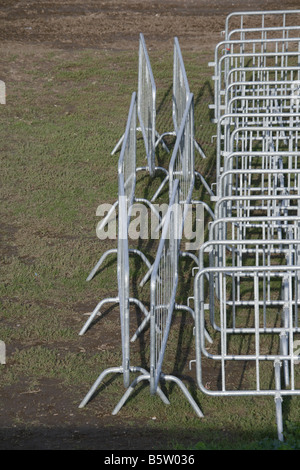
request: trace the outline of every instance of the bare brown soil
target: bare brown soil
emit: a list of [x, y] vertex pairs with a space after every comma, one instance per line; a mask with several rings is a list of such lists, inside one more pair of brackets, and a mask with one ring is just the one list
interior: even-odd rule
[[[192, 51], [199, 51], [199, 58], [204, 44], [211, 49], [212, 54], [216, 43], [220, 40], [225, 21], [226, 15], [233, 11], [274, 9], [295, 8], [299, 7], [299, 0], [189, 0], [165, 0], [161, 1], [139, 0], [43, 0], [20, 1], [2, 0], [0, 4], [0, 47], [13, 53], [32, 49], [36, 51], [46, 51], [55, 48], [69, 50], [79, 50], [90, 48], [125, 51], [136, 49], [139, 32], [144, 32], [149, 48], [172, 48], [174, 36], [180, 37], [181, 46]], [[98, 396], [99, 401], [97, 407], [90, 407], [94, 412], [84, 413], [79, 412], [68, 392], [58, 380], [49, 379], [39, 382], [35, 388], [28, 388], [26, 378], [20, 377], [19, 383], [2, 388], [1, 396], [0, 427], [0, 449], [87, 449], [126, 450], [163, 448], [173, 441], [189, 441], [188, 435], [173, 435], [158, 428], [147, 419], [139, 419], [117, 416], [111, 419], [111, 410], [106, 407], [105, 396]], [[14, 227], [1, 225], [0, 256], [18, 253], [14, 242]], [[92, 334], [88, 337], [95, 345], [96, 337]], [[90, 309], [83, 302], [82, 311]], [[21, 425], [16, 424], [19, 418]], [[26, 53], [22, 59], [26, 61]]]

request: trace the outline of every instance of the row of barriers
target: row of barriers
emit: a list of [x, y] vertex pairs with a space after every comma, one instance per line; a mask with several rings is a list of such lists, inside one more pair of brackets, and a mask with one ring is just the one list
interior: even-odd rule
[[[101, 222], [100, 229], [108, 223], [114, 210], [118, 207], [118, 247], [105, 252], [87, 277], [88, 282], [92, 279], [109, 255], [117, 253], [118, 296], [100, 300], [79, 333], [83, 336], [91, 326], [103, 305], [108, 302], [119, 303], [122, 353], [122, 365], [106, 368], [99, 376], [80, 404], [80, 408], [86, 405], [106, 376], [112, 373], [122, 374], [125, 392], [113, 411], [115, 415], [127, 400], [137, 384], [144, 380], [149, 382], [151, 395], [158, 394], [165, 404], [170, 402], [159, 387], [160, 381], [171, 381], [177, 383], [198, 416], [203, 416], [199, 407], [182, 381], [176, 376], [163, 373], [163, 364], [174, 310], [182, 310], [190, 313], [194, 320], [194, 312], [187, 304], [181, 305], [176, 302], [176, 295], [179, 281], [178, 270], [179, 256], [189, 256], [198, 266], [198, 257], [193, 253], [181, 251], [180, 247], [187, 205], [191, 203], [196, 176], [200, 178], [201, 183], [213, 194], [202, 175], [195, 171], [194, 158], [195, 148], [204, 159], [205, 154], [194, 138], [194, 97], [190, 90], [178, 39], [174, 38], [173, 94], [172, 111], [174, 130], [159, 134], [156, 129], [156, 87], [146, 46], [144, 36], [140, 33], [139, 50], [138, 91], [132, 94], [125, 132], [113, 150], [112, 155], [120, 148], [120, 154], [118, 166], [118, 199]], [[158, 223], [157, 228], [162, 233], [152, 266], [143, 252], [129, 248], [129, 223], [133, 205], [136, 201], [145, 203], [155, 215]], [[150, 279], [149, 312], [141, 301], [130, 296], [130, 278], [129, 257], [131, 253], [139, 256], [149, 269], [141, 282], [141, 287]], [[150, 355], [149, 370], [131, 364], [130, 345], [148, 325], [150, 329], [149, 341]], [[136, 197], [136, 187], [137, 173], [140, 169], [148, 172], [152, 179], [157, 171], [165, 171], [165, 178], [150, 200]], [[176, 142], [167, 169], [155, 165], [155, 148], [161, 144], [170, 153], [164, 141], [166, 135], [176, 136]], [[167, 182], [169, 186], [168, 209], [162, 218], [153, 204]], [[135, 304], [142, 311], [144, 318], [133, 336], [130, 335], [130, 303]], [[147, 161], [147, 167], [137, 167], [137, 131], [142, 132]], [[138, 373], [137, 378], [130, 384], [130, 373]], [[210, 210], [207, 205], [198, 201], [205, 209]]]
[[[226, 21], [225, 39], [216, 46], [214, 63], [215, 101], [212, 106], [217, 133], [216, 195], [212, 198], [215, 203], [214, 218], [209, 230], [209, 240], [199, 249], [199, 269], [194, 279], [196, 365], [198, 386], [203, 392], [212, 396], [273, 396], [275, 400], [278, 439], [283, 441], [282, 397], [300, 395], [300, 369], [299, 362], [300, 328], [298, 310], [300, 303], [299, 225], [300, 219], [300, 168], [299, 164], [300, 44], [299, 26], [290, 25], [288, 19], [299, 22], [300, 10], [295, 11], [245, 12], [230, 14]], [[218, 382], [214, 381], [213, 373], [203, 373], [207, 361], [218, 365]], [[208, 346], [205, 336], [207, 327], [213, 340]], [[238, 19], [238, 27], [230, 26], [233, 19]]]
[[[204, 414], [180, 378], [163, 373], [165, 356], [174, 310], [189, 311], [193, 320], [195, 340], [195, 357], [197, 385], [203, 393], [213, 396], [273, 396], [275, 401], [278, 438], [283, 441], [283, 397], [300, 395], [300, 328], [298, 311], [300, 300], [300, 168], [298, 164], [300, 129], [300, 25], [300, 10], [262, 12], [237, 12], [227, 16], [223, 41], [216, 45], [214, 61], [214, 102], [211, 106], [217, 131], [215, 181], [210, 186], [195, 167], [195, 150], [205, 159], [205, 153], [196, 141], [194, 134], [194, 96], [190, 90], [178, 39], [174, 39], [172, 130], [159, 134], [156, 128], [156, 87], [144, 38], [140, 33], [139, 42], [138, 91], [132, 94], [125, 132], [113, 150], [112, 155], [120, 149], [118, 169], [118, 197], [112, 209], [102, 221], [102, 228], [107, 224], [114, 209], [118, 207], [118, 246], [103, 254], [87, 278], [92, 279], [108, 255], [117, 254], [118, 297], [100, 300], [79, 334], [85, 334], [106, 302], [118, 302], [120, 309], [122, 364], [103, 370], [79, 406], [85, 406], [106, 376], [112, 373], [122, 373], [125, 391], [112, 414], [118, 412], [141, 381], [149, 382], [151, 396], [157, 393], [165, 404], [170, 402], [160, 387], [160, 381], [173, 381], [178, 385], [198, 416]], [[161, 235], [153, 264], [141, 251], [129, 247], [129, 222], [134, 201], [143, 201], [157, 218]], [[196, 253], [180, 251], [187, 206], [195, 202], [209, 213], [208, 236]], [[139, 300], [130, 296], [129, 254], [138, 255], [147, 266], [147, 272], [140, 285], [150, 281], [148, 308]], [[184, 305], [176, 303], [179, 281], [179, 258], [188, 255], [196, 265], [193, 271], [193, 297], [188, 297]], [[150, 359], [148, 369], [131, 364], [130, 345], [148, 326]], [[137, 174], [139, 170], [147, 171], [152, 179], [158, 172], [164, 172], [164, 179], [150, 200], [136, 197]], [[154, 203], [167, 183], [169, 187], [167, 212], [162, 217], [156, 210]], [[130, 335], [130, 302], [142, 311], [143, 318], [134, 335]], [[137, 167], [137, 130], [142, 132], [148, 166]], [[197, 177], [210, 197], [211, 205], [192, 198]], [[155, 150], [161, 144], [170, 156], [167, 168], [156, 166]], [[165, 141], [168, 134], [176, 137], [172, 154]], [[131, 382], [130, 373], [138, 373], [137, 377]]]

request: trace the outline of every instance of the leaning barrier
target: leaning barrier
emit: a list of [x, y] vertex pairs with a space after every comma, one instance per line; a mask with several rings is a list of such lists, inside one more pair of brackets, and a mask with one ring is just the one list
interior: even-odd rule
[[[124, 196], [126, 199], [126, 212], [128, 219], [128, 224], [133, 204], [136, 202], [147, 204], [154, 213], [156, 217], [160, 220], [160, 217], [157, 211], [151, 202], [144, 198], [137, 198], [135, 194], [137, 174], [136, 155], [136, 119], [137, 113], [136, 109], [137, 105], [136, 100], [136, 93], [133, 92], [129, 111], [126, 132], [125, 132], [120, 156], [118, 164], [118, 175], [123, 174], [124, 182]], [[88, 275], [87, 280], [88, 282], [94, 277], [109, 254], [118, 253], [118, 249], [112, 249], [105, 252]], [[103, 219], [98, 228], [99, 233], [109, 221], [120, 201], [120, 187], [117, 201], [112, 206], [107, 215]], [[132, 253], [138, 254], [146, 264], [150, 264], [145, 257], [139, 250], [133, 249], [128, 250]], [[120, 217], [122, 217], [122, 212], [119, 211]]]
[[179, 194], [180, 184], [177, 179], [174, 183], [168, 211], [164, 222], [162, 234], [157, 252], [153, 269], [151, 274], [150, 303], [150, 371], [148, 375], [143, 374], [135, 379], [125, 393], [113, 413], [117, 413], [128, 399], [134, 390], [137, 384], [144, 380], [150, 381], [150, 392], [152, 395], [157, 393], [159, 381], [171, 381], [176, 383], [181, 389], [198, 416], [202, 418], [203, 414], [197, 404], [181, 380], [177, 377], [170, 375], [163, 374], [162, 370], [163, 360], [170, 330], [173, 313], [175, 309], [188, 309], [187, 306], [176, 305], [176, 294], [178, 282], [178, 272], [179, 244], [181, 237], [181, 229], [179, 203]]
[[[169, 132], [165, 134], [178, 135], [183, 118], [190, 95], [190, 88], [188, 80], [180, 46], [179, 41], [177, 37], [174, 37], [173, 72], [173, 90], [172, 109], [172, 113], [174, 128], [174, 132]], [[203, 158], [207, 158], [203, 150], [193, 137], [194, 144], [196, 149]]]
[[[124, 387], [130, 386], [130, 373], [141, 373], [147, 376], [147, 372], [141, 367], [132, 366], [130, 359], [130, 335], [129, 331], [130, 323], [130, 317], [129, 306], [130, 302], [136, 303], [147, 316], [148, 312], [140, 301], [130, 297], [129, 293], [130, 287], [129, 260], [129, 254], [128, 245], [126, 200], [123, 177], [122, 173], [119, 177], [120, 191], [120, 206], [125, 217], [121, 219], [119, 224], [118, 245], [118, 268], [117, 272], [118, 282], [118, 288], [119, 294], [117, 298], [107, 299], [107, 301], [118, 302], [120, 309], [121, 340], [122, 346], [122, 365], [105, 369], [98, 377], [89, 391], [78, 407], [83, 408], [92, 397], [99, 386], [108, 374], [123, 374], [123, 379]], [[169, 401], [158, 387], [157, 392], [161, 399], [168, 405]], [[84, 328], [88, 327], [95, 315], [95, 311], [87, 323]], [[86, 330], [82, 330], [81, 335]]]
[[[191, 98], [190, 88], [179, 42], [178, 38], [176, 36], [174, 39], [173, 68], [173, 85], [172, 108], [172, 114], [174, 129], [174, 131], [167, 131], [160, 136], [161, 140], [164, 136], [171, 135], [176, 137], [180, 132], [182, 124], [185, 120], [185, 115], [186, 109], [190, 106], [189, 102]], [[193, 133], [192, 140], [192, 144], [202, 157], [203, 158], [207, 158], [203, 150], [197, 142]], [[201, 173], [195, 171], [195, 175], [200, 178], [201, 183], [204, 185], [209, 194], [214, 194]], [[159, 188], [151, 200], [155, 200], [161, 188]], [[170, 176], [168, 173], [167, 180]], [[191, 107], [195, 107], [193, 103]], [[172, 192], [170, 188], [168, 192]]]
[[[141, 32], [139, 40], [139, 53], [138, 76], [137, 107], [137, 114], [140, 127], [136, 126], [136, 130], [142, 132], [146, 152], [146, 156], [148, 165], [145, 167], [140, 167], [136, 170], [144, 170], [148, 171], [151, 177], [154, 177], [156, 171], [162, 171], [167, 173], [163, 167], [157, 167], [155, 164], [155, 147], [161, 142], [166, 151], [169, 152], [168, 148], [159, 134], [156, 128], [156, 86], [149, 57], [144, 37]], [[118, 150], [125, 136], [123, 135], [110, 154], [113, 155]], [[157, 196], [167, 181], [168, 174], [154, 195]]]
[[[195, 201], [192, 198], [195, 182], [196, 171], [194, 165], [194, 95], [190, 92], [181, 121], [180, 129], [179, 129], [169, 165], [169, 204], [172, 199], [174, 184], [179, 182], [179, 199], [178, 203], [182, 208], [182, 215], [180, 221], [181, 231], [185, 222], [189, 205], [193, 203], [202, 205], [208, 212], [209, 216], [213, 218], [213, 214], [209, 206], [204, 202], [199, 200]], [[189, 256], [198, 264], [197, 257], [192, 253], [179, 251], [180, 256]], [[141, 282], [142, 287], [149, 278], [153, 268], [154, 263]], [[163, 219], [160, 225], [163, 225], [164, 219]]]
[[[119, 295], [115, 298], [109, 298], [101, 300], [97, 305], [82, 328], [79, 334], [82, 335], [86, 332], [103, 305], [108, 302], [118, 302], [120, 306], [121, 327], [122, 337], [123, 339], [123, 333], [127, 328], [127, 320], [123, 319], [128, 317], [128, 306], [129, 302], [135, 302], [147, 316], [148, 312], [139, 299], [129, 298], [129, 253], [138, 254], [149, 268], [151, 265], [145, 256], [140, 250], [128, 248], [128, 230], [131, 210], [134, 199], [135, 185], [134, 174], [134, 166], [128, 168], [126, 164], [126, 160], [131, 161], [132, 151], [132, 146], [135, 148], [134, 140], [135, 134], [136, 94], [133, 92], [131, 100], [126, 129], [119, 160], [118, 171], [118, 196], [119, 214], [118, 235], [117, 239], [118, 243], [118, 247], [112, 250], [108, 250], [100, 259], [96, 266], [98, 268], [109, 254], [113, 253], [117, 253], [117, 267], [118, 289]], [[123, 351], [125, 347], [123, 343]], [[126, 360], [128, 363], [128, 356]]]
[[[124, 137], [119, 162], [118, 180], [119, 190], [119, 213], [118, 236], [117, 261], [118, 297], [104, 299], [100, 301], [81, 330], [79, 334], [83, 335], [89, 327], [103, 304], [108, 302], [119, 303], [120, 313], [120, 322], [122, 353], [122, 365], [105, 369], [99, 376], [89, 391], [80, 404], [80, 408], [84, 407], [92, 397], [99, 386], [107, 375], [113, 373], [118, 373], [123, 375], [124, 387], [128, 387], [130, 383], [130, 372], [140, 372], [146, 375], [146, 371], [141, 367], [131, 366], [130, 355], [130, 335], [129, 331], [130, 323], [130, 315], [129, 306], [131, 302], [139, 307], [146, 317], [148, 315], [148, 311], [140, 300], [130, 297], [130, 281], [129, 258], [128, 237], [128, 228], [130, 217], [131, 204], [134, 197], [134, 185], [132, 179], [132, 172], [123, 170], [126, 168], [125, 162], [128, 149], [132, 143], [132, 132], [135, 136], [135, 125], [136, 95], [133, 93]], [[165, 403], [169, 403], [162, 391], [158, 388], [157, 393]], [[134, 253], [143, 254], [137, 250], [134, 250]], [[147, 260], [143, 255], [142, 260]], [[149, 261], [147, 266], [150, 267]]]

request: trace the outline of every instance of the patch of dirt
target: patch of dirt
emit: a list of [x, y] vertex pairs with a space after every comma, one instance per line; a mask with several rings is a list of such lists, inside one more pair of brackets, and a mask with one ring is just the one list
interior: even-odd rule
[[[56, 48], [70, 51], [91, 48], [110, 50], [137, 50], [139, 32], [144, 32], [148, 48], [172, 50], [174, 36], [180, 37], [180, 47], [199, 52], [200, 59], [203, 45], [209, 46], [213, 55], [215, 45], [221, 40], [227, 14], [234, 11], [282, 9], [282, 0], [165, 0], [161, 1], [141, 0], [44, 0], [18, 1], [2, 0], [0, 6], [0, 46], [13, 54], [32, 51], [37, 54]], [[4, 385], [1, 389], [0, 412], [0, 449], [67, 449], [144, 450], [163, 447], [174, 441], [184, 442], [185, 437], [183, 429], [176, 436], [157, 428], [149, 417], [142, 419], [115, 417], [113, 421], [103, 394], [91, 403], [88, 410], [78, 410], [78, 404], [84, 391], [79, 389], [74, 397], [57, 379], [44, 379], [37, 382], [34, 387], [24, 379], [13, 385]], [[14, 235], [18, 229], [11, 225], [0, 224], [2, 242], [0, 246], [1, 257], [18, 256], [18, 248], [15, 244]], [[89, 343], [95, 345], [98, 335], [92, 334], [84, 339], [82, 347], [87, 348]], [[285, 0], [284, 9], [299, 8], [299, 0]], [[75, 309], [79, 314], [90, 311], [91, 305], [82, 303]], [[114, 344], [114, 338], [103, 339], [103, 344]], [[22, 67], [26, 66], [26, 54], [22, 54]], [[9, 74], [19, 80], [17, 69]]]

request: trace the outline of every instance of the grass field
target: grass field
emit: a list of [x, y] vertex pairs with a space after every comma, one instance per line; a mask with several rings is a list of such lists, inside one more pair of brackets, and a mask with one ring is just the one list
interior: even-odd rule
[[[78, 411], [78, 404], [102, 369], [121, 364], [121, 353], [117, 306], [109, 307], [105, 316], [81, 339], [78, 335], [86, 316], [102, 298], [117, 295], [116, 266], [112, 258], [92, 282], [85, 281], [89, 272], [104, 251], [115, 246], [114, 241], [101, 241], [96, 237], [97, 208], [100, 203], [113, 203], [117, 196], [117, 155], [111, 157], [110, 152], [124, 131], [131, 94], [137, 88], [137, 53], [87, 50], [72, 52], [54, 50], [46, 53], [36, 49], [25, 53], [2, 53], [2, 62], [6, 71], [14, 67], [15, 74], [7, 83], [7, 104], [1, 107], [0, 145], [1, 173], [1, 247], [3, 258], [1, 269], [0, 297], [1, 305], [0, 339], [6, 343], [7, 351], [6, 365], [0, 366], [0, 411], [2, 415], [2, 429], [19, 426], [29, 429], [40, 423], [37, 414], [25, 416], [13, 401], [8, 410], [1, 397], [23, 383], [25, 393], [32, 397], [31, 408], [43, 407], [37, 391], [45, 379], [59, 380], [58, 394], [62, 389], [67, 392], [66, 407], [77, 417], [97, 416], [100, 424], [104, 408], [106, 420], [123, 392], [120, 376], [107, 384], [88, 407]], [[186, 378], [189, 388], [206, 416], [199, 420], [176, 386], [167, 384], [171, 404], [168, 408], [155, 397], [150, 397], [148, 387], [142, 388], [122, 409], [118, 418], [119, 425], [144, 426], [154, 432], [166, 434], [160, 448], [193, 448], [199, 441], [198, 448], [242, 448], [263, 446], [272, 448], [276, 439], [275, 405], [272, 398], [211, 398], [200, 393], [187, 363], [194, 358], [193, 323], [187, 313], [177, 313], [175, 317], [166, 356], [165, 373], [177, 373]], [[206, 161], [196, 154], [196, 169], [202, 172], [210, 184], [214, 181], [216, 127], [211, 123], [208, 105], [213, 102], [213, 86], [210, 68], [206, 65], [211, 58], [204, 50], [199, 61], [199, 54], [183, 51], [190, 86], [195, 98], [195, 135], [207, 155]], [[149, 51], [157, 89], [157, 130], [161, 133], [173, 130], [171, 108], [172, 86], [172, 53]], [[181, 280], [178, 295], [178, 303], [192, 293], [192, 265], [185, 260], [180, 265]], [[147, 332], [132, 348], [133, 364], [147, 368], [149, 356]], [[148, 288], [141, 290], [137, 285], [145, 270], [134, 258], [131, 262], [133, 292], [148, 304]], [[284, 422], [300, 422], [300, 400], [292, 398], [283, 401]], [[160, 176], [151, 181], [146, 174], [141, 174], [137, 186], [140, 197], [146, 196], [158, 186]], [[169, 155], [159, 147], [157, 154], [158, 162], [167, 168]], [[137, 243], [153, 261], [154, 255], [146, 241]], [[198, 184], [194, 197], [209, 200], [203, 189]], [[138, 157], [142, 163], [144, 157], [142, 143], [139, 139]], [[139, 320], [137, 312], [132, 311], [133, 324]], [[290, 424], [289, 431], [294, 437], [298, 431]], [[112, 416], [107, 428], [114, 424]], [[45, 418], [43, 428], [48, 426]]]

